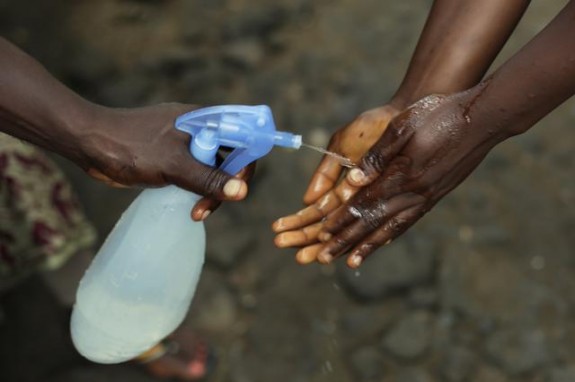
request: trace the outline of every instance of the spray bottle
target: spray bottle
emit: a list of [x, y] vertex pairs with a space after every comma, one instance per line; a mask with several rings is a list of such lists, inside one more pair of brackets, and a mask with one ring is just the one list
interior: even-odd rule
[[[154, 346], [178, 327], [187, 313], [198, 282], [204, 260], [205, 244], [204, 223], [191, 221], [190, 211], [201, 196], [174, 186], [144, 190], [125, 211], [99, 251], [79, 285], [71, 321], [71, 332], [74, 345], [83, 356], [97, 363], [119, 363], [133, 358]], [[194, 158], [208, 165], [214, 166], [218, 149], [222, 146], [233, 148], [220, 168], [233, 176], [250, 163], [268, 154], [274, 146], [300, 149], [302, 136], [276, 131], [271, 111], [267, 106], [226, 105], [204, 108], [177, 117], [174, 127], [191, 135], [190, 150]]]

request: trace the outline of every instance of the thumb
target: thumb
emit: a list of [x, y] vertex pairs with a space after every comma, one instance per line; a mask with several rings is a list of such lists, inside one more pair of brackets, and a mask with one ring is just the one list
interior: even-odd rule
[[194, 160], [187, 160], [177, 168], [175, 174], [169, 177], [168, 181], [179, 187], [183, 188], [203, 196], [219, 200], [242, 200], [247, 196], [248, 188], [247, 184], [244, 180], [236, 178], [219, 169], [208, 166]]
[[362, 158], [359, 166], [352, 169], [347, 175], [347, 179], [350, 184], [357, 187], [365, 186], [371, 183], [383, 173], [388, 165], [394, 158], [402, 150], [413, 135], [413, 130], [408, 122], [403, 120], [400, 115], [393, 120], [390, 125], [383, 135], [367, 153]]
[[[204, 220], [221, 205], [221, 201], [216, 199], [205, 197], [198, 201], [193, 208], [191, 214], [192, 219], [196, 221], [200, 221]], [[243, 168], [239, 173], [234, 176], [235, 178], [249, 181], [252, 177], [255, 171], [256, 163], [254, 162], [247, 166]], [[225, 191], [225, 184], [224, 189]]]

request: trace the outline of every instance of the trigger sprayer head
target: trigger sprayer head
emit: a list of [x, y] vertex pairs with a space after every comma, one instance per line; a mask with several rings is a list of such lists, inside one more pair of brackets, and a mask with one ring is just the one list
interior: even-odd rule
[[299, 149], [302, 143], [302, 136], [290, 133], [276, 131], [274, 120], [270, 108], [266, 106], [223, 105], [199, 109], [178, 117], [175, 124], [177, 129], [186, 132], [192, 136], [190, 147], [192, 155], [197, 159], [208, 165], [214, 165], [218, 148], [222, 146], [235, 149], [228, 156], [220, 168], [231, 174], [235, 174], [248, 164], [268, 154], [274, 146], [278, 146]]

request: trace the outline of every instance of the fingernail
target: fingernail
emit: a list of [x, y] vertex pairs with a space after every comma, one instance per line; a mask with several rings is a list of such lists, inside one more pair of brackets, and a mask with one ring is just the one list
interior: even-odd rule
[[225, 185], [223, 191], [226, 196], [232, 198], [238, 196], [239, 193], [242, 187], [243, 182], [237, 179], [230, 179]]
[[330, 263], [333, 259], [333, 256], [328, 252], [321, 252], [318, 256], [318, 261], [322, 263], [326, 264]]
[[282, 230], [284, 226], [282, 217], [281, 219], [276, 220], [272, 225], [272, 229], [274, 232], [278, 232]]
[[315, 255], [314, 257], [313, 251], [310, 251], [305, 248], [296, 253], [296, 260], [298, 263], [303, 265], [308, 264], [315, 260]]
[[286, 235], [286, 233], [280, 233], [282, 234], [278, 234], [274, 239], [274, 244], [279, 248], [284, 248], [289, 246], [289, 243], [287, 239], [289, 239], [289, 235]]
[[360, 266], [363, 260], [363, 259], [361, 256], [357, 255], [351, 255], [349, 259], [348, 260], [348, 265], [353, 268], [356, 268]]
[[202, 221], [206, 219], [207, 219], [207, 218], [211, 213], [211, 211], [209, 210], [205, 210], [207, 211], [204, 211], [201, 217], [201, 219]]
[[353, 168], [349, 173], [349, 178], [355, 183], [362, 183], [365, 179], [365, 175], [364, 173], [361, 169], [357, 168]]
[[392, 239], [387, 240], [384, 244], [385, 245], [387, 245], [391, 243], [392, 241]]
[[323, 233], [318, 234], [318, 239], [323, 242], [327, 242], [328, 241], [332, 238], [332, 234], [325, 232], [321, 232]]

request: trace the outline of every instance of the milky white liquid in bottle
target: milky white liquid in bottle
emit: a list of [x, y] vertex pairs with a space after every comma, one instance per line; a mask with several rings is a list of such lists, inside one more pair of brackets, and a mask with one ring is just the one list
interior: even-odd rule
[[144, 190], [134, 201], [124, 213], [107, 239], [81, 281], [77, 294], [71, 322], [71, 332], [74, 345], [83, 356], [97, 363], [117, 363], [132, 359], [152, 347], [178, 327], [185, 317], [195, 291], [204, 260], [205, 244], [205, 232], [203, 223], [192, 221], [190, 215], [191, 208], [201, 197], [172, 185], [164, 188]]

